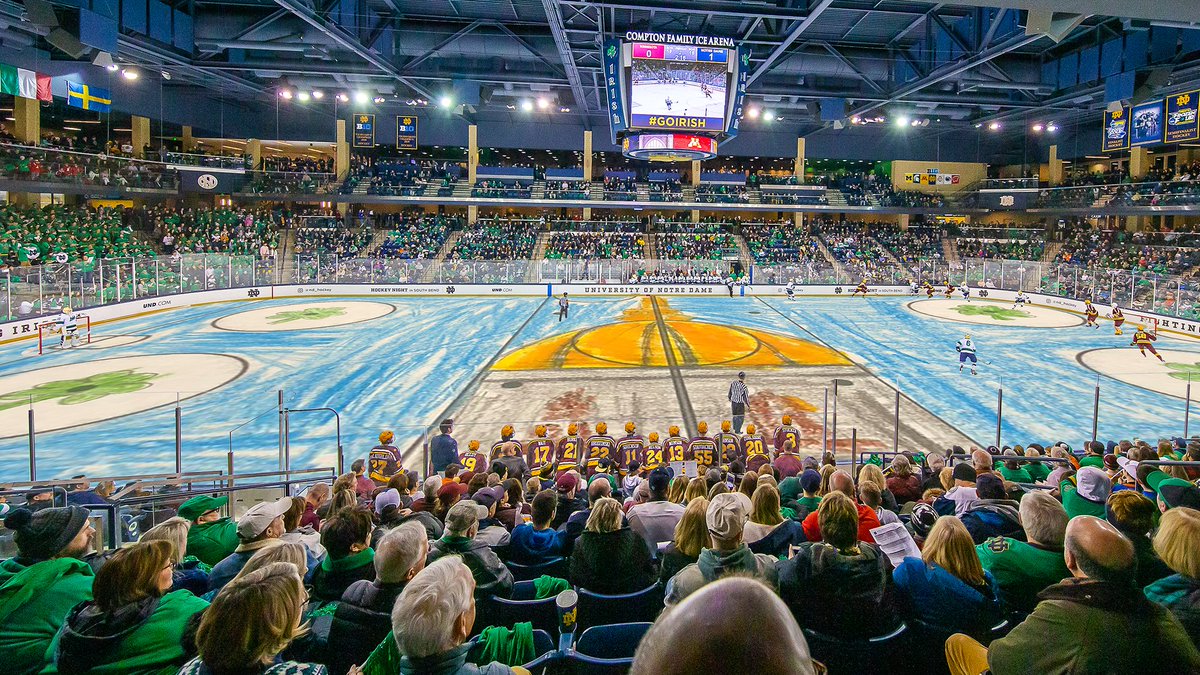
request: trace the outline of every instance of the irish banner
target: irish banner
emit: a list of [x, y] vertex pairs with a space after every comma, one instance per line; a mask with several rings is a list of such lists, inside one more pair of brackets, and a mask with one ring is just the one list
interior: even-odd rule
[[1200, 91], [1193, 91], [1168, 97], [1166, 101], [1166, 131], [1165, 142], [1172, 143], [1200, 140], [1200, 125], [1198, 121], [1198, 104], [1200, 104]]
[[1103, 131], [1102, 150], [1106, 152], [1125, 149], [1129, 147], [1129, 109], [1126, 107], [1114, 112], [1105, 111], [1103, 121]]

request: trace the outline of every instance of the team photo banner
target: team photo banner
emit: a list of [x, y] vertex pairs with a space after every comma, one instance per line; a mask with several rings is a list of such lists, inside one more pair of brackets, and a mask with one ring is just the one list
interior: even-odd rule
[[1139, 146], [1163, 143], [1163, 101], [1157, 101], [1140, 104], [1132, 108], [1130, 116], [1130, 126], [1129, 137], [1131, 146]]
[[1117, 111], [1105, 111], [1103, 121], [1103, 134], [1102, 147], [1103, 151], [1114, 151], [1129, 148], [1129, 111], [1127, 107]]
[[1198, 111], [1200, 107], [1200, 91], [1191, 91], [1166, 98], [1166, 125], [1165, 142], [1173, 143], [1200, 140], [1200, 127]]

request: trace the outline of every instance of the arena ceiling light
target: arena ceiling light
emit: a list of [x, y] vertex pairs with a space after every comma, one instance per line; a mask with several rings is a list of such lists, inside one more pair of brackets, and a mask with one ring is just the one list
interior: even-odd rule
[[775, 118], [775, 112], [768, 110], [763, 112], [762, 116], [763, 116], [764, 121], [769, 122], [773, 121]]
[[127, 80], [132, 81], [138, 79], [140, 74], [136, 69], [130, 68], [126, 68], [122, 70], [122, 76]]
[[286, 100], [289, 100], [293, 98], [293, 94], [290, 89], [284, 88], [279, 91], [279, 97]]
[[746, 116], [750, 119], [756, 119], [760, 116], [761, 112], [760, 108], [754, 107], [749, 107], [746, 111]]
[[532, 111], [534, 107], [533, 103], [529, 99], [525, 99], [521, 101], [521, 109], [526, 112]]
[[308, 102], [311, 97], [309, 93], [304, 91], [299, 91], [297, 94], [297, 99], [301, 102]]
[[901, 128], [909, 126], [911, 122], [909, 118], [905, 115], [900, 115], [896, 117], [894, 122], [896, 126]]
[[543, 97], [539, 97], [537, 100], [537, 106], [539, 110], [546, 110], [549, 106], [549, 101]]
[[324, 93], [320, 90], [314, 90], [310, 93], [313, 99], [320, 100], [324, 98]]
[[569, 107], [563, 106], [559, 108], [559, 112], [562, 113], [570, 113], [571, 109]]
[[1041, 123], [1037, 123], [1032, 126], [1032, 130], [1036, 133], [1040, 133], [1045, 130], [1045, 126]]
[[1046, 125], [1046, 130], [1051, 133], [1057, 132], [1059, 130], [1059, 126], [1055, 122], [1051, 122]]
[[367, 93], [363, 91], [355, 92], [354, 97], [355, 102], [359, 104], [366, 104], [370, 100]]
[[350, 101], [350, 96], [346, 93], [343, 92], [336, 95], [336, 101], [344, 103]]
[[439, 101], [439, 105], [444, 109], [450, 109], [453, 105], [453, 100], [450, 96], [446, 95], [441, 97]]
[[988, 129], [995, 132], [1001, 130], [1001, 124], [997, 121], [993, 121], [988, 124]]
[[374, 97], [373, 102], [377, 105], [383, 104], [386, 100], [385, 97], [381, 96], [378, 96]]

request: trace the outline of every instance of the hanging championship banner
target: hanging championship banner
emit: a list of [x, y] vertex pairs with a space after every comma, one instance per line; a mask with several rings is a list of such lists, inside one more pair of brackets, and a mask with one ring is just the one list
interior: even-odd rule
[[1130, 146], [1136, 146], [1149, 145], [1163, 142], [1164, 125], [1163, 114], [1163, 101], [1157, 101], [1140, 104], [1132, 108], [1130, 116]]
[[1200, 116], [1197, 111], [1200, 107], [1200, 91], [1194, 91], [1171, 96], [1166, 99], [1166, 127], [1165, 142], [1172, 143], [1200, 140]]
[[396, 119], [396, 147], [400, 150], [412, 150], [418, 148], [418, 118], [415, 116], [398, 116]]
[[375, 114], [368, 114], [356, 113], [354, 116], [354, 125], [352, 142], [352, 146], [356, 148], [373, 148], [375, 145]]
[[1129, 122], [1128, 107], [1114, 112], [1105, 110], [1103, 120], [1103, 129], [1102, 150], [1107, 152], [1129, 148]]

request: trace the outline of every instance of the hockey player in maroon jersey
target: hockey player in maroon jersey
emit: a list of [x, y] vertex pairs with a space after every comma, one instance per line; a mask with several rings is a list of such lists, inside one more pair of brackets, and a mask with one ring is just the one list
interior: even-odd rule
[[698, 475], [717, 464], [718, 455], [716, 442], [711, 438], [707, 436], [708, 426], [704, 420], [697, 424], [698, 435], [690, 440], [687, 448], [688, 452], [697, 464]]
[[790, 415], [784, 415], [782, 418], [782, 424], [774, 430], [773, 445], [776, 452], [777, 453], [782, 451], [787, 441], [791, 440], [793, 448], [798, 448], [800, 443], [800, 433], [797, 427], [792, 424], [792, 419]]
[[538, 475], [549, 464], [553, 464], [555, 459], [554, 442], [546, 437], [546, 426], [538, 425], [535, 429], [535, 439], [528, 441], [526, 448], [527, 453], [526, 460], [531, 474]]
[[567, 435], [558, 440], [556, 456], [556, 478], [573, 469], [580, 470], [583, 448], [583, 440], [578, 434], [578, 426], [575, 422], [568, 425]]
[[616, 441], [607, 434], [607, 423], [599, 422], [595, 425], [596, 433], [587, 440], [586, 447], [586, 474], [589, 479], [598, 472], [602, 460], [615, 458], [616, 452]]
[[755, 425], [751, 424], [747, 426], [747, 432], [742, 439], [744, 451], [746, 455], [746, 471], [755, 471], [763, 465], [770, 462], [766, 442], [762, 435], [757, 432]]
[[669, 435], [667, 439], [663, 444], [664, 456], [664, 462], [680, 462], [690, 460], [691, 456], [687, 451], [688, 441], [680, 435], [680, 427], [673, 425], [668, 430]]
[[736, 434], [732, 433], [732, 424], [730, 420], [724, 420], [721, 424], [721, 432], [716, 435], [715, 439], [720, 455], [720, 460], [722, 464], [727, 466], [734, 461], [739, 460], [743, 462], [745, 461], [741, 438]]
[[459, 458], [458, 463], [462, 466], [464, 471], [476, 473], [487, 468], [487, 458], [479, 450], [480, 444], [478, 440], [470, 440], [467, 449]]
[[489, 461], [493, 461], [502, 456], [502, 448], [504, 444], [509, 442], [516, 443], [519, 453], [524, 450], [523, 444], [519, 441], [514, 439], [515, 431], [513, 425], [507, 424], [501, 428], [501, 440], [492, 444], [489, 454]]
[[631, 462], [637, 461], [641, 465], [645, 465], [645, 439], [636, 433], [636, 425], [632, 422], [627, 422], [625, 426], [626, 436], [616, 441], [616, 458], [621, 475], [625, 476], [628, 472], [627, 468]]
[[644, 452], [644, 461], [641, 468], [642, 474], [648, 474], [652, 471], [662, 466], [666, 460], [663, 446], [659, 441], [659, 436], [657, 432], [651, 432], [648, 436], [647, 443]]

